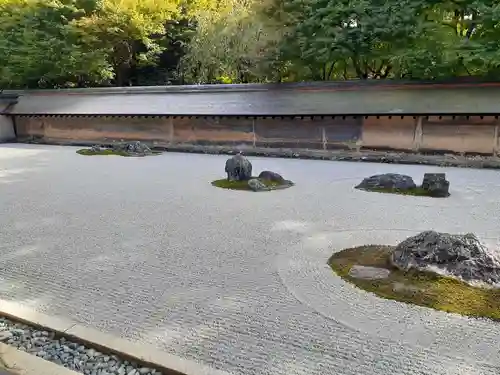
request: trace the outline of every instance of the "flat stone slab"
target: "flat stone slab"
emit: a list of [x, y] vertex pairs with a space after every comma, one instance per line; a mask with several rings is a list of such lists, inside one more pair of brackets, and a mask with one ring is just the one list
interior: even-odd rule
[[382, 268], [362, 266], [360, 265], [355, 265], [351, 267], [349, 272], [349, 276], [354, 278], [361, 279], [372, 280], [383, 279], [387, 278], [390, 274], [390, 270]]
[[413, 294], [419, 292], [421, 289], [417, 287], [410, 285], [405, 284], [400, 282], [396, 282], [394, 283], [393, 284], [393, 291], [396, 292], [402, 292], [411, 293]]

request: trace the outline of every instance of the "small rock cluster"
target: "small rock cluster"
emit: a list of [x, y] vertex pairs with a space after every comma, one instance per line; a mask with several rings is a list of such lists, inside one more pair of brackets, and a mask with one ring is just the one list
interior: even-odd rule
[[457, 278], [470, 283], [477, 282], [500, 286], [500, 258], [481, 243], [474, 234], [466, 234], [462, 235], [443, 233], [432, 231], [425, 231], [400, 243], [391, 254], [390, 262], [399, 269], [406, 270], [414, 269], [422, 271], [431, 271]]
[[135, 141], [135, 142], [114, 145], [113, 148], [116, 151], [120, 151], [125, 152], [129, 154], [136, 155], [134, 154], [147, 155], [152, 154], [151, 150], [148, 146], [144, 144], [139, 141]]
[[[115, 144], [113, 144], [112, 150], [116, 152], [125, 153], [131, 156], [143, 156], [152, 154], [152, 150], [148, 146], [144, 144], [139, 141], [134, 141], [134, 142]], [[90, 151], [97, 153], [107, 150], [108, 149], [99, 145], [94, 145], [90, 147]]]
[[[416, 189], [417, 186], [411, 176], [406, 175], [391, 173], [386, 173], [372, 176], [365, 178], [359, 185], [355, 186], [356, 189], [367, 190], [367, 191], [380, 189], [387, 190], [395, 190], [402, 191]], [[428, 196], [435, 197], [449, 197], [449, 183], [446, 179], [445, 173], [426, 173], [424, 176], [423, 182], [420, 187], [426, 191]]]
[[[247, 181], [249, 189], [256, 192], [263, 191], [267, 191], [280, 188], [288, 187], [292, 185], [292, 182], [284, 179], [280, 174], [270, 171], [262, 171], [257, 178], [252, 177], [252, 163], [240, 153], [226, 161], [225, 168], [225, 173], [226, 171], [228, 181]], [[263, 181], [269, 181], [277, 184], [276, 186], [270, 187], [266, 185]]]
[[0, 316], [0, 342], [13, 346], [20, 350], [30, 353], [44, 359], [55, 363], [71, 370], [80, 372], [86, 375], [161, 375], [162, 373], [154, 369], [140, 366], [136, 363], [122, 359], [115, 355], [107, 355], [96, 350], [68, 340], [63, 337], [57, 339], [53, 332], [42, 331], [21, 323], [14, 322]]

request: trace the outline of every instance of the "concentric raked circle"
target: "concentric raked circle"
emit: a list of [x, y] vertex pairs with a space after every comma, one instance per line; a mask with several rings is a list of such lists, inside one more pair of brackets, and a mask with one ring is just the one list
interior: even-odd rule
[[[436, 349], [440, 354], [471, 358], [481, 362], [486, 361], [489, 355], [498, 356], [498, 337], [500, 337], [500, 324], [486, 320], [474, 319], [421, 307], [383, 299], [347, 283], [334, 273], [326, 262], [331, 254], [346, 248], [368, 244], [394, 244], [419, 232], [405, 229], [391, 230], [358, 229], [360, 230], [343, 230], [326, 233], [319, 233], [311, 235], [295, 246], [278, 262], [279, 274], [284, 284], [297, 299], [315, 310], [320, 314], [354, 329], [374, 336]], [[489, 246], [497, 246], [498, 238], [486, 238], [480, 235], [481, 239]]]

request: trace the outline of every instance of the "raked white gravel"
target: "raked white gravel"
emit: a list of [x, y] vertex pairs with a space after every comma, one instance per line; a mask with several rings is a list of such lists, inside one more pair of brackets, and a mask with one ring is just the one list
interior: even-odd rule
[[[500, 325], [382, 300], [357, 290], [335, 277], [324, 264], [331, 252], [362, 243], [393, 243], [416, 232], [430, 229], [453, 232], [473, 232], [496, 249], [499, 237], [500, 171], [393, 165], [250, 158], [255, 172], [270, 169], [297, 183], [289, 189], [258, 194], [212, 188], [210, 181], [223, 177], [226, 157], [171, 153], [143, 158], [80, 156], [73, 147], [0, 144], [0, 298], [16, 301], [44, 313], [61, 316], [112, 334], [157, 346], [161, 350], [236, 374], [249, 375], [289, 375], [498, 374], [500, 370]], [[418, 182], [425, 172], [445, 171], [451, 183], [451, 197], [444, 200], [362, 192], [352, 188], [368, 175], [389, 172], [409, 174]]]

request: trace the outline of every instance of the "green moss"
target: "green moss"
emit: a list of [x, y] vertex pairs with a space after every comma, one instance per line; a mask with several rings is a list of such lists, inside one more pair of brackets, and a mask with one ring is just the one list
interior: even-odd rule
[[[75, 151], [79, 154], [87, 156], [104, 155], [112, 155], [128, 157], [135, 156], [147, 156], [145, 155], [131, 155], [127, 153], [122, 151], [118, 151], [110, 149], [100, 149], [102, 150], [97, 152], [90, 149], [83, 149]], [[151, 155], [158, 155], [162, 153], [157, 151], [152, 151]]]
[[415, 187], [417, 188], [407, 189], [400, 189], [384, 188], [380, 188], [362, 189], [360, 190], [364, 190], [374, 192], [385, 193], [396, 194], [405, 195], [420, 196], [424, 196], [433, 197], [433, 196], [429, 194], [428, 190], [425, 189], [421, 187]]
[[[225, 178], [225, 179], [214, 180], [211, 184], [216, 187], [227, 189], [236, 190], [242, 190], [251, 191], [248, 185], [247, 181], [230, 181]], [[278, 188], [282, 186], [291, 186], [291, 183], [284, 185], [277, 182], [261, 179], [260, 179], [267, 187], [273, 189]], [[251, 177], [256, 179], [258, 177]]]
[[[380, 297], [407, 303], [428, 307], [439, 310], [475, 317], [484, 317], [500, 321], [500, 289], [491, 289], [472, 286], [461, 281], [429, 272], [421, 272], [412, 270], [407, 272], [399, 270], [391, 266], [389, 262], [389, 255], [394, 247], [369, 245], [344, 250], [333, 255], [328, 262], [331, 267], [340, 277], [362, 289], [373, 293]], [[390, 269], [391, 273], [388, 278], [379, 280], [368, 280], [356, 279], [349, 276], [349, 270], [354, 265], [362, 265]]]

